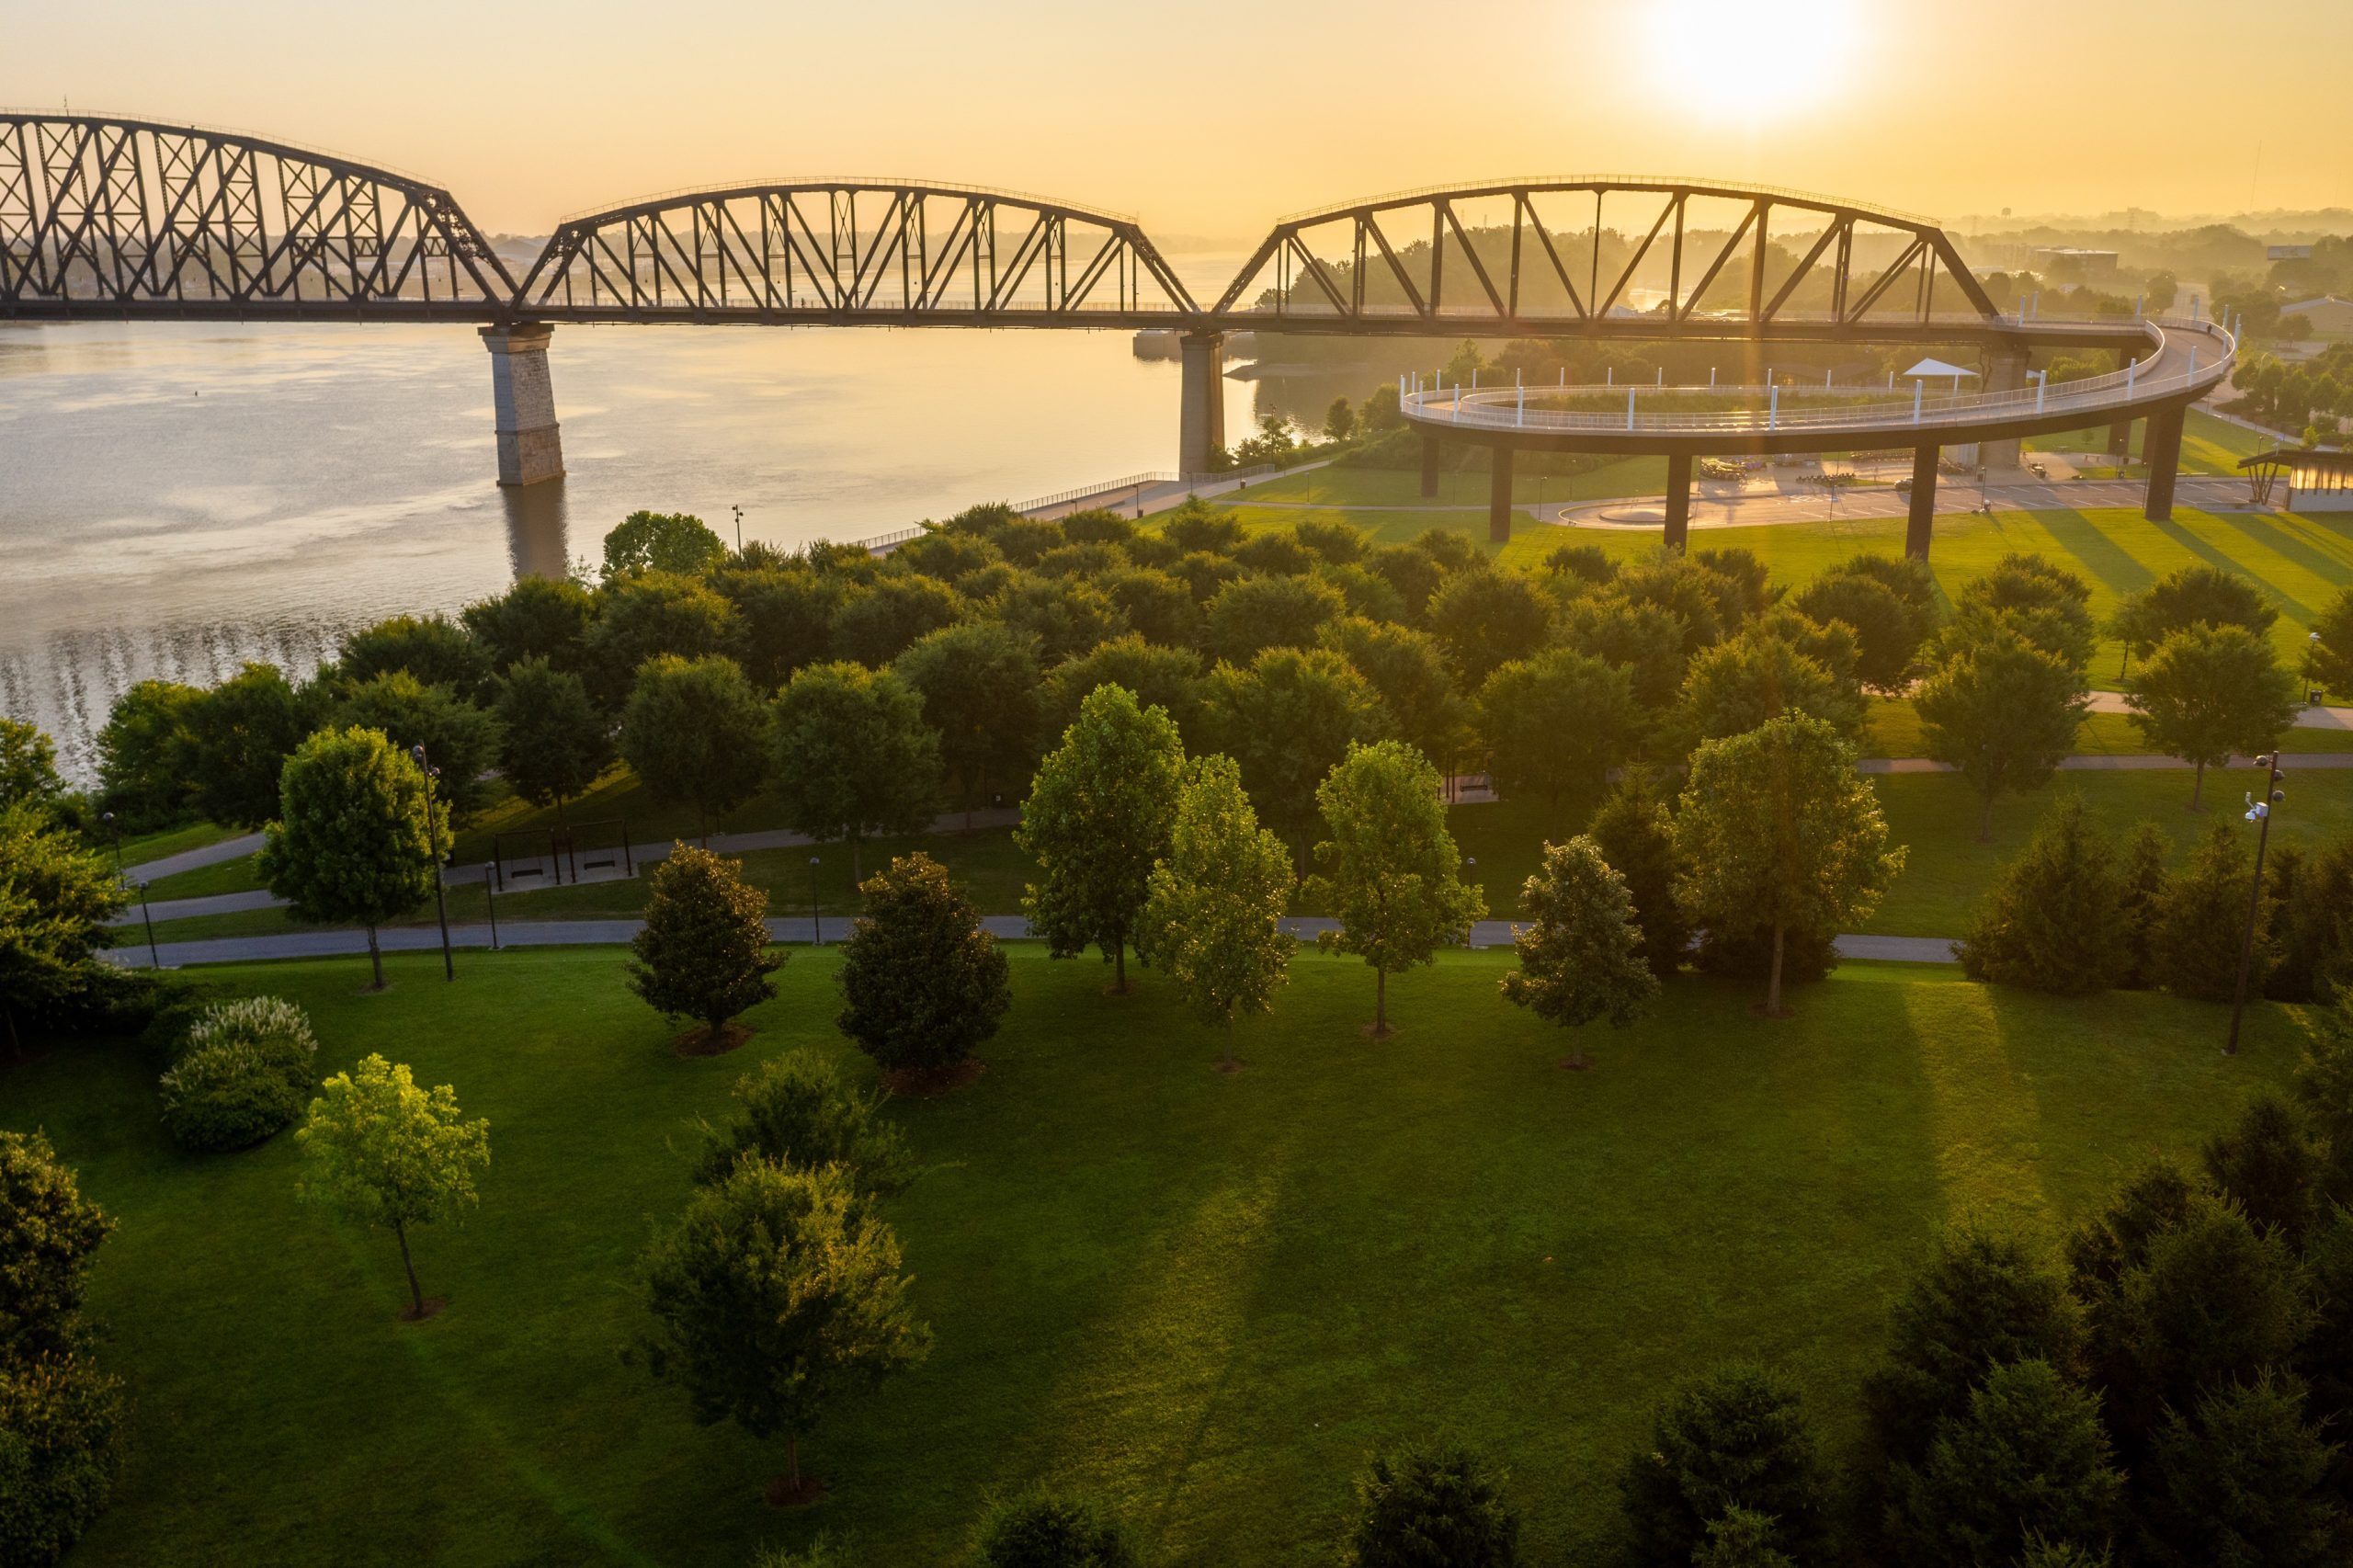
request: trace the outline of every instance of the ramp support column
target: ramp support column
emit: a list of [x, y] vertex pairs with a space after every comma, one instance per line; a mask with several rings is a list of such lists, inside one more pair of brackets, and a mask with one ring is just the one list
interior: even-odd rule
[[[1983, 389], [1989, 393], [2019, 392], [2027, 386], [2028, 352], [2024, 349], [2005, 347], [1987, 351]], [[2014, 438], [1982, 442], [1979, 448], [1981, 464], [1987, 469], [2014, 468], [2021, 464], [2022, 442]]]
[[2132, 421], [2128, 419], [2112, 424], [2109, 429], [2107, 453], [2119, 460], [2118, 466], [2121, 467], [2129, 458], [2131, 447]]
[[1216, 333], [1188, 333], [1179, 340], [1182, 378], [1179, 469], [1187, 478], [1211, 472], [1211, 454], [1225, 448], [1223, 397], [1223, 335]]
[[1422, 438], [1419, 495], [1425, 499], [1434, 499], [1438, 496], [1440, 454], [1440, 439], [1434, 434], [1425, 434]]
[[1506, 544], [1511, 537], [1514, 469], [1514, 452], [1509, 447], [1498, 446], [1491, 449], [1491, 475], [1489, 514], [1490, 543]]
[[552, 327], [541, 323], [480, 328], [484, 347], [492, 356], [498, 483], [508, 486], [530, 485], [563, 477], [564, 470], [546, 353]]
[[1664, 545], [1669, 550], [1681, 553], [1688, 546], [1693, 458], [1689, 453], [1669, 453], [1665, 509]]
[[2175, 404], [2148, 415], [2143, 455], [2148, 470], [2144, 517], [2151, 521], [2167, 521], [2171, 519], [2186, 414], [2185, 406]]
[[1929, 557], [1940, 449], [1937, 444], [1915, 448], [1909, 505], [1905, 552], [1910, 558], [1925, 561]]

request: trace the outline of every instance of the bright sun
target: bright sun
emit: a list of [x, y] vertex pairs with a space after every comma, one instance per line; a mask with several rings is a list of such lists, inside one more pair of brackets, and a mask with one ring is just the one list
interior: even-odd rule
[[1650, 77], [1667, 104], [1685, 115], [1716, 124], [1754, 125], [1800, 113], [1806, 105], [1851, 97], [1856, 85], [1846, 74], [1857, 57], [1859, 19], [1854, 0], [1654, 0], [1645, 9], [1643, 43]]

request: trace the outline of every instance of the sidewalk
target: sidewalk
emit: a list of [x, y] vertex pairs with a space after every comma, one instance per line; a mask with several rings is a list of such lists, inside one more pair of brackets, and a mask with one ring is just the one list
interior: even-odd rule
[[[158, 951], [164, 967], [363, 955], [369, 950], [365, 931], [336, 928], [159, 944]], [[643, 923], [634, 919], [586, 919], [502, 922], [498, 928], [499, 948], [621, 945], [631, 939]], [[1842, 959], [1955, 963], [1950, 939], [1842, 934], [1836, 942]], [[828, 942], [838, 942], [847, 934], [854, 916], [826, 916], [814, 928], [810, 918], [769, 919], [767, 924], [774, 941], [805, 945], [820, 935]], [[441, 944], [436, 927], [387, 927], [380, 933], [380, 948], [388, 952], [433, 951]], [[1509, 947], [1514, 937], [1512, 922], [1484, 921], [1472, 926], [1467, 946], [1474, 949]], [[479, 922], [450, 926], [452, 947], [480, 950], [491, 946], [490, 926]], [[981, 927], [1003, 940], [1028, 940], [1030, 932], [1024, 917], [983, 916]], [[144, 942], [108, 950], [108, 960], [132, 970], [151, 967]], [[1294, 918], [1285, 920], [1283, 928], [1304, 942], [1338, 925], [1330, 919]]]
[[[117, 928], [132, 927], [148, 918], [160, 922], [280, 907], [284, 903], [265, 890], [249, 891], [153, 902], [142, 912], [136, 904], [109, 922]], [[2191, 766], [2169, 756], [2105, 755], [2070, 756], [2058, 765], [2061, 771], [2188, 771]], [[723, 854], [807, 846], [818, 842], [784, 829], [711, 835], [709, 846]], [[1858, 771], [1872, 776], [1949, 773], [1959, 771], [1950, 765], [1927, 758], [1864, 758], [1858, 763]], [[2291, 771], [2353, 769], [2353, 753], [2282, 753], [2282, 767]], [[2314, 708], [2298, 714], [2299, 727], [2353, 729], [2353, 709]], [[1017, 807], [973, 812], [969, 824], [974, 830], [1017, 825], [1021, 816]], [[478, 886], [488, 879], [487, 862], [451, 866], [446, 882], [451, 888]], [[640, 863], [665, 858], [672, 844], [665, 842], [631, 846], [630, 858]], [[966, 813], [950, 812], [935, 818], [931, 832], [945, 835], [966, 830]], [[1484, 803], [1495, 798], [1481, 785], [1465, 783], [1453, 804]], [[2129, 711], [2117, 693], [2097, 693], [2092, 705], [2095, 711]], [[512, 892], [541, 892], [560, 885], [552, 881]], [[258, 845], [259, 835], [232, 842]]]

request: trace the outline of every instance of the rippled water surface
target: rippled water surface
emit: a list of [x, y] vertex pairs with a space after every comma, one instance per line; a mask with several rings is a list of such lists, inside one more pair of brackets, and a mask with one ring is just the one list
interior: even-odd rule
[[[147, 676], [210, 683], [252, 657], [307, 669], [346, 630], [395, 611], [452, 609], [529, 573], [597, 554], [602, 533], [634, 507], [694, 511], [732, 538], [732, 505], [745, 507], [744, 536], [785, 543], [871, 536], [983, 499], [1018, 500], [1176, 462], [1177, 368], [1136, 360], [1124, 333], [670, 327], [558, 328], [551, 356], [568, 477], [519, 492], [495, 486], [489, 358], [467, 326], [241, 326], [109, 324], [0, 327], [0, 710], [48, 728], [78, 774], [89, 767], [89, 738], [115, 692]], [[1229, 382], [1229, 427], [1246, 420], [1252, 389]]]

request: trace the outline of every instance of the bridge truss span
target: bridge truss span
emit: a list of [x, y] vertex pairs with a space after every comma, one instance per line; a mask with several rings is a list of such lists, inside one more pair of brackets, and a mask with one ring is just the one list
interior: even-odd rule
[[211, 319], [482, 319], [503, 309], [515, 286], [487, 242], [443, 187], [330, 154], [224, 131], [100, 117], [0, 112], [0, 316], [60, 318], [173, 316]]
[[818, 179], [676, 193], [566, 220], [516, 295], [515, 314], [535, 320], [748, 322], [773, 324], [1167, 325], [1197, 316], [1199, 309], [1133, 218], [985, 188], [895, 181]]
[[1421, 332], [1488, 335], [1630, 335], [1716, 336], [1915, 335], [1993, 323], [1998, 312], [1942, 229], [1925, 218], [1783, 189], [1644, 176], [1514, 180], [1404, 192], [1290, 216], [1277, 224], [1217, 302], [1215, 313], [1232, 324], [1302, 332]]

